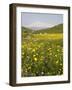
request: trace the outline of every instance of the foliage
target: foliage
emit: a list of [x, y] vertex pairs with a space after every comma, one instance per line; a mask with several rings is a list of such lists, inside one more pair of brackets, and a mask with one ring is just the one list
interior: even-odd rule
[[36, 34], [28, 32], [22, 32], [22, 37], [21, 52], [22, 52], [21, 55], [22, 60], [21, 73], [22, 77], [35, 76], [45, 76], [58, 75], [62, 75], [63, 73], [63, 37], [62, 33], [52, 34], [44, 33], [40, 33]]

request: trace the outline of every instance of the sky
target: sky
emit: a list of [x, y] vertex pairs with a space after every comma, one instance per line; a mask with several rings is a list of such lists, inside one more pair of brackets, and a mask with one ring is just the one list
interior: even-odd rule
[[42, 29], [47, 28], [49, 28], [59, 24], [62, 24], [63, 22], [63, 15], [61, 14], [57, 14], [43, 13], [32, 13], [22, 12], [21, 15], [21, 26], [22, 26], [33, 29], [34, 30]]

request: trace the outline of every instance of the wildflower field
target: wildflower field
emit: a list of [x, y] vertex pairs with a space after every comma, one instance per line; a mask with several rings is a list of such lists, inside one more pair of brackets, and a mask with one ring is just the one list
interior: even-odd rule
[[[63, 73], [63, 33], [51, 33], [45, 32], [46, 33], [42, 32], [44, 33], [39, 32], [41, 33], [37, 32], [39, 33], [32, 32], [28, 30], [27, 28], [25, 32], [25, 28], [24, 31], [22, 28], [22, 35], [21, 50], [21, 58], [22, 62], [21, 67], [21, 76], [23, 77], [38, 76], [47, 76], [62, 75]], [[30, 32], [27, 32], [27, 30], [29, 31]]]

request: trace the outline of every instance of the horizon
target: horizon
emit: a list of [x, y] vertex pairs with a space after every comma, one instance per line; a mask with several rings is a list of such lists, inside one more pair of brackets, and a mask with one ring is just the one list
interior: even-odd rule
[[[28, 27], [22, 26], [22, 27], [26, 28], [37, 31], [38, 30], [43, 30], [41, 29], [33, 29]], [[47, 28], [42, 28], [45, 29], [49, 29], [59, 25], [63, 25], [63, 23], [59, 23], [61, 24], [54, 25], [53, 27]]]
[[61, 14], [57, 14], [43, 13], [26, 13], [22, 12], [21, 15], [21, 26], [24, 27], [29, 28], [33, 30], [38, 30], [47, 28], [51, 28], [59, 24], [63, 24], [63, 15]]

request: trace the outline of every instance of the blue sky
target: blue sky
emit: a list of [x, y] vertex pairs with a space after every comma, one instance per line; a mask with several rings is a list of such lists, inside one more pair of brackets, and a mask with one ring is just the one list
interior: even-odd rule
[[28, 27], [28, 28], [35, 29], [35, 30], [38, 29], [49, 28], [55, 26], [55, 25], [63, 23], [63, 15], [61, 14], [52, 14], [48, 13], [50, 14], [46, 13], [28, 13], [22, 12], [21, 15], [21, 26]]

